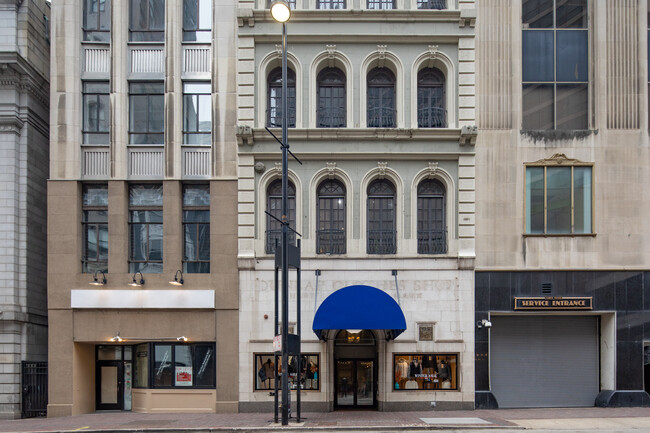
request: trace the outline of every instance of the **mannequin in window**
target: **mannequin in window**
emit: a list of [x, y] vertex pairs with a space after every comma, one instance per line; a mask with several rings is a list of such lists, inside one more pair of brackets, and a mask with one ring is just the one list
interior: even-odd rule
[[408, 376], [409, 364], [404, 358], [400, 358], [396, 363], [395, 372], [395, 381], [398, 385], [396, 388], [403, 385], [403, 382], [405, 382]]
[[274, 377], [274, 364], [269, 357], [262, 365], [258, 373], [258, 375], [262, 383], [266, 385], [266, 389], [270, 389], [273, 382], [272, 381]]
[[447, 389], [451, 388], [451, 375], [449, 367], [446, 361], [442, 359], [440, 366], [440, 368], [438, 376], [442, 383], [442, 388], [446, 388]]
[[408, 375], [409, 378], [418, 378], [422, 373], [422, 366], [419, 360], [415, 356], [409, 366]]

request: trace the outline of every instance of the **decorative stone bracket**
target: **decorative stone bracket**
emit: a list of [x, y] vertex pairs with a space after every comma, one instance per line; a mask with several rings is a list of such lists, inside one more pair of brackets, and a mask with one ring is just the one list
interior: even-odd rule
[[237, 21], [239, 27], [242, 27], [247, 23], [249, 27], [254, 27], [255, 21], [253, 15], [253, 8], [237, 8]]
[[466, 145], [475, 146], [478, 131], [477, 126], [473, 125], [472, 126], [466, 125], [461, 128], [461, 134], [459, 140], [459, 145]]
[[252, 146], [254, 142], [253, 132], [251, 127], [247, 125], [236, 125], [236, 132], [237, 142], [239, 146], [243, 146], [245, 144]]
[[476, 23], [477, 13], [475, 9], [461, 9], [459, 23], [459, 27], [464, 27], [467, 25], [472, 28], [474, 28]]

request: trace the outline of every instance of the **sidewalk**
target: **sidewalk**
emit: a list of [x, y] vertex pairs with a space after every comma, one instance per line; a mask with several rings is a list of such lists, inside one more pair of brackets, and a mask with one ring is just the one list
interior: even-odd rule
[[267, 432], [289, 429], [293, 432], [350, 431], [397, 431], [402, 430], [475, 429], [510, 430], [527, 429], [601, 429], [608, 432], [617, 429], [642, 429], [650, 432], [650, 408], [597, 408], [581, 408], [451, 411], [404, 412], [342, 411], [324, 413], [304, 413], [300, 424], [291, 419], [288, 428], [273, 423], [273, 413], [205, 414], [146, 414], [127, 412], [108, 412], [88, 414], [71, 417], [49, 418], [39, 418], [0, 421], [0, 432], [61, 432], [65, 431], [98, 432], [153, 432], [157, 433], [187, 431], [194, 433], [205, 432]]

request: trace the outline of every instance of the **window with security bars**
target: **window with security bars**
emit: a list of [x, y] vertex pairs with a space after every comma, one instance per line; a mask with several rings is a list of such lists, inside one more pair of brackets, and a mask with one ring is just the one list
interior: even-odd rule
[[372, 182], [369, 186], [367, 192], [367, 254], [394, 254], [396, 250], [396, 191], [394, 186], [390, 181], [383, 179]]
[[165, 0], [130, 0], [130, 42], [164, 42], [165, 17]]
[[83, 40], [95, 42], [110, 42], [111, 16], [111, 7], [110, 0], [83, 0]]
[[211, 42], [212, 36], [212, 0], [183, 0], [183, 42]]
[[367, 9], [382, 10], [386, 10], [395, 9], [395, 5], [394, 0], [368, 0], [367, 3]]
[[588, 99], [589, 88], [588, 53], [589, 49], [588, 16], [588, 0], [524, 0], [522, 7], [522, 35], [523, 85], [522, 96], [523, 122], [522, 127], [526, 130], [581, 130], [588, 129]]
[[132, 82], [129, 86], [129, 144], [154, 145], [162, 145], [164, 142], [164, 87], [162, 82]]
[[183, 107], [183, 144], [192, 145], [211, 145], [212, 118], [212, 106], [211, 83], [196, 83], [192, 82], [184, 84]]
[[163, 186], [159, 184], [134, 184], [129, 187], [129, 237], [130, 245], [129, 262], [130, 272], [157, 273], [162, 272], [163, 262]]
[[82, 262], [83, 272], [92, 273], [99, 271], [106, 273], [108, 272], [108, 188], [106, 184], [99, 184], [95, 185], [83, 185], [83, 192], [82, 215], [83, 239], [83, 243]]
[[[270, 73], [268, 79], [268, 94], [267, 117], [267, 127], [282, 127], [283, 116], [282, 97], [282, 68], [275, 68]], [[289, 68], [287, 71], [287, 100], [288, 110], [287, 123], [288, 127], [295, 127], [296, 123], [296, 89], [295, 72]]]
[[[272, 182], [267, 189], [267, 212], [274, 217], [267, 215], [266, 220], [267, 224], [266, 237], [266, 252], [269, 254], [274, 254], [276, 249], [276, 243], [281, 246], [282, 238], [282, 225], [280, 222], [282, 219], [282, 183], [279, 179]], [[295, 187], [290, 181], [287, 188], [288, 208], [287, 210], [289, 223], [289, 227], [295, 230], [296, 224], [296, 198]], [[294, 230], [289, 230], [288, 235], [288, 242], [293, 245], [297, 242]]]
[[184, 185], [183, 190], [183, 230], [184, 244], [183, 255], [183, 272], [188, 273], [210, 273], [210, 185]]
[[441, 182], [435, 179], [428, 179], [423, 181], [418, 185], [417, 192], [417, 245], [419, 254], [444, 254], [447, 250], [445, 215], [445, 189]]
[[396, 126], [396, 117], [395, 102], [396, 98], [395, 89], [395, 77], [391, 69], [385, 68], [374, 68], [368, 73], [367, 80], [367, 123], [368, 127], [392, 128]]
[[317, 0], [317, 9], [344, 9], [346, 8], [346, 4], [345, 0]]
[[447, 5], [446, 4], [446, 0], [418, 0], [417, 4], [417, 8], [420, 9], [446, 9]]
[[110, 116], [109, 97], [109, 82], [83, 82], [83, 126], [82, 131], [84, 144], [95, 145], [109, 145]]
[[445, 99], [445, 78], [442, 72], [436, 68], [424, 68], [418, 72], [417, 105], [418, 103], [418, 128], [443, 128], [447, 126], [446, 118]]
[[326, 180], [319, 185], [317, 193], [317, 212], [318, 218], [317, 225], [317, 252], [320, 254], [344, 254], [346, 251], [346, 214], [346, 201], [345, 188], [341, 182], [337, 180]]
[[325, 68], [319, 74], [317, 79], [318, 87], [318, 98], [317, 127], [329, 128], [346, 127], [346, 89], [345, 76], [341, 70], [337, 68]]

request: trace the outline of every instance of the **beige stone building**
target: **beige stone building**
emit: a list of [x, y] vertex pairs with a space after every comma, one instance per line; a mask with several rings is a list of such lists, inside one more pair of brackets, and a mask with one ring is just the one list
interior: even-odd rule
[[235, 128], [235, 5], [231, 2], [163, 0], [65, 0], [52, 3], [51, 158], [48, 203], [49, 416], [72, 415], [110, 408], [143, 412], [198, 412], [237, 411], [238, 396], [238, 277], [236, 268], [237, 242], [237, 174]]

